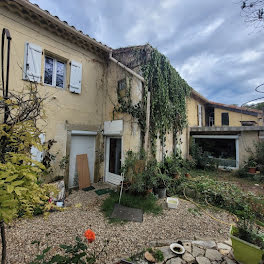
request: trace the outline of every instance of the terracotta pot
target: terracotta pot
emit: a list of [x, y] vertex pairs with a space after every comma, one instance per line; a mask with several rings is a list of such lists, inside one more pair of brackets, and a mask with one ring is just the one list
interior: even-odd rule
[[153, 193], [153, 188], [146, 190], [146, 194]]
[[180, 178], [180, 174], [176, 173], [174, 173], [173, 176], [174, 179], [179, 179]]
[[254, 174], [256, 173], [256, 167], [249, 167], [248, 169], [249, 173]]
[[189, 173], [185, 173], [185, 177], [188, 179], [191, 179], [191, 175]]

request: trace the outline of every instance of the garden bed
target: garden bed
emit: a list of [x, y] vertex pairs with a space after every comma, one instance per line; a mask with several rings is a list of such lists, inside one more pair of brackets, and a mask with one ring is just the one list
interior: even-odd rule
[[[220, 223], [213, 220], [205, 214], [198, 214], [194, 215], [189, 208], [194, 208], [194, 205], [181, 199], [177, 209], [164, 210], [163, 214], [155, 216], [151, 214], [145, 214], [143, 223], [129, 222], [122, 225], [108, 222], [100, 208], [103, 201], [109, 194], [99, 196], [93, 191], [86, 192], [82, 191], [75, 191], [68, 197], [66, 205], [71, 205], [71, 208], [63, 212], [59, 212], [51, 213], [46, 219], [40, 216], [29, 219], [25, 219], [17, 221], [7, 228], [8, 256], [8, 263], [27, 263], [32, 260], [37, 253], [36, 245], [31, 245], [31, 241], [38, 240], [41, 242], [40, 249], [44, 249], [47, 243], [56, 247], [50, 252], [55, 255], [58, 244], [73, 244], [77, 235], [81, 237], [86, 229], [91, 228], [96, 234], [96, 241], [88, 246], [97, 250], [101, 249], [106, 239], [110, 239], [110, 242], [106, 250], [107, 256], [103, 256], [97, 263], [112, 263], [116, 260], [134, 254], [147, 247], [151, 241], [169, 239], [198, 239], [202, 238], [215, 239], [219, 240], [228, 238], [229, 230], [229, 226]], [[226, 222], [232, 222], [234, 218], [222, 211], [220, 212], [210, 212], [213, 216]]]

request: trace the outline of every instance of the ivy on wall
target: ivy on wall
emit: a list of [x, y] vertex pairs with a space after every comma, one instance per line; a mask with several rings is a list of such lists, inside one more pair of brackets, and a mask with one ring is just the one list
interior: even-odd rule
[[146, 124], [146, 97], [147, 95], [146, 88], [151, 92], [150, 103], [150, 138], [152, 149], [152, 153], [155, 154], [156, 150], [156, 140], [159, 134], [163, 143], [165, 142], [164, 137], [167, 132], [173, 132], [174, 137], [176, 137], [178, 132], [181, 132], [187, 123], [186, 106], [186, 97], [190, 95], [191, 88], [173, 67], [167, 58], [156, 49], [152, 49], [150, 59], [146, 62], [146, 54], [141, 52], [136, 52], [133, 56], [139, 56], [138, 60], [144, 62], [141, 66], [142, 74], [146, 82], [144, 94], [142, 99], [138, 104], [134, 105], [132, 104], [131, 95], [131, 79], [127, 88], [126, 95], [122, 97], [118, 91], [118, 100], [119, 106], [115, 107], [115, 111], [131, 114], [133, 117], [137, 118], [143, 135], [145, 134]]

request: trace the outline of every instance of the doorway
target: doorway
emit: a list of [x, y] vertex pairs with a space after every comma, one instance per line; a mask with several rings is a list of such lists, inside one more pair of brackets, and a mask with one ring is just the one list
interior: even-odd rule
[[121, 174], [122, 151], [122, 138], [120, 137], [106, 137], [106, 160], [105, 177], [105, 181], [116, 185], [119, 185], [122, 179]]

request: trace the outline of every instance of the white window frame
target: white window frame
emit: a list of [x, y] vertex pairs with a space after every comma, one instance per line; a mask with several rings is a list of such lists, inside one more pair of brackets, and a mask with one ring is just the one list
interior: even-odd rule
[[[66, 62], [59, 60], [54, 57], [47, 55], [45, 55], [44, 58], [44, 66], [43, 83], [45, 85], [55, 87], [61, 89], [65, 89], [66, 85]], [[52, 84], [49, 84], [45, 83], [45, 77], [46, 61], [46, 57], [52, 59], [53, 61], [53, 67], [52, 80]], [[63, 87], [57, 86], [56, 85], [56, 76], [57, 62], [63, 63], [64, 65], [64, 72]]]

